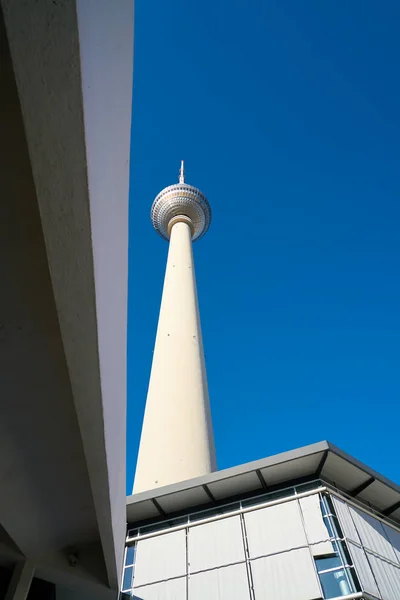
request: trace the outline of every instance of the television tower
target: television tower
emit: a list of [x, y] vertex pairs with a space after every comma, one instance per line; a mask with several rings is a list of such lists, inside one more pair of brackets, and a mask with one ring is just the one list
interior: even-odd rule
[[169, 249], [151, 372], [133, 489], [133, 494], [199, 476], [216, 470], [216, 461], [206, 374], [192, 248], [192, 242], [203, 236], [208, 229], [211, 221], [211, 208], [205, 196], [196, 188], [185, 183], [184, 164], [182, 160], [178, 184], [163, 189], [154, 200], [151, 210], [151, 219], [155, 229], [164, 239], [169, 240]]

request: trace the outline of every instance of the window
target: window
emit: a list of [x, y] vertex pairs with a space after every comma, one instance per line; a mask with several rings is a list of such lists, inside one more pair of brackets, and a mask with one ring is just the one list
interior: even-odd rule
[[319, 577], [322, 587], [325, 599], [334, 598], [351, 594], [352, 590], [344, 569], [340, 568], [338, 570], [330, 571], [323, 573], [319, 573]]
[[334, 551], [334, 556], [316, 558], [315, 562], [324, 597], [326, 600], [348, 595], [361, 590], [357, 580], [352, 562], [349, 553], [345, 544], [342, 540], [343, 536], [329, 496], [323, 495], [321, 499], [321, 507], [323, 518], [331, 538]]
[[126, 548], [125, 561], [123, 574], [122, 587], [122, 592], [130, 592], [132, 588], [133, 584], [133, 577], [135, 561], [135, 549], [136, 549], [135, 545], [131, 545]]
[[128, 591], [130, 591], [132, 587], [133, 567], [127, 567], [124, 569], [124, 573], [122, 589], [123, 592]]
[[351, 594], [353, 592], [358, 591], [355, 583], [354, 568], [347, 559], [348, 555], [345, 551], [343, 543], [339, 541], [332, 542], [335, 552], [335, 556], [319, 558], [315, 559], [318, 574], [323, 591], [325, 599], [334, 598]]
[[135, 546], [134, 545], [127, 547], [125, 564], [126, 568], [128, 566], [134, 565], [135, 550]]

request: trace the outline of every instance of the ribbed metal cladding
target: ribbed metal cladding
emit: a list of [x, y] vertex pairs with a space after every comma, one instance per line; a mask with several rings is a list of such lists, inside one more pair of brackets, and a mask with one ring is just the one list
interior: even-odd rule
[[[184, 529], [173, 532], [162, 530], [149, 539], [137, 539], [133, 596], [145, 600], [227, 600], [315, 600], [322, 597], [314, 564], [313, 547], [326, 542], [327, 531], [323, 525], [319, 497], [316, 493], [314, 502], [301, 506], [297, 499], [268, 507], [261, 507], [242, 514], [223, 517], [203, 523], [189, 522]], [[186, 591], [183, 584], [185, 578], [187, 583]]]
[[333, 502], [342, 530], [347, 541], [347, 545], [363, 590], [382, 600], [398, 600], [400, 596], [400, 532], [360, 509], [356, 508], [344, 501], [334, 497]]

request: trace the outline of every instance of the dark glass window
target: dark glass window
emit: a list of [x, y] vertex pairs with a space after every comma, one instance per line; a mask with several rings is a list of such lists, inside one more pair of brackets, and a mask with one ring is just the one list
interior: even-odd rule
[[132, 586], [133, 567], [127, 567], [126, 569], [125, 567], [123, 582], [122, 591], [130, 590]]
[[126, 555], [126, 559], [125, 564], [127, 566], [133, 565], [134, 563], [135, 551], [135, 547], [133, 546], [129, 546], [127, 549]]
[[318, 572], [321, 571], [335, 568], [343, 566], [341, 560], [339, 556], [331, 556], [333, 557], [319, 558], [315, 560]]
[[352, 593], [352, 589], [350, 584], [346, 576], [345, 569], [339, 568], [338, 570], [330, 571], [323, 573], [319, 574], [320, 581], [322, 586], [325, 599], [329, 599], [348, 595]]

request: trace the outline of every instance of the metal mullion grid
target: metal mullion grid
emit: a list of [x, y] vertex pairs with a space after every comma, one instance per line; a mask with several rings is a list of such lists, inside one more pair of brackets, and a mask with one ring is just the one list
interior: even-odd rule
[[189, 580], [190, 576], [189, 561], [189, 527], [185, 527], [185, 545], [186, 567], [186, 574], [185, 578], [186, 588], [186, 600], [188, 600], [189, 596]]
[[121, 586], [121, 590], [118, 597], [120, 599], [122, 598], [122, 594], [126, 592], [122, 589], [123, 587], [124, 578], [125, 572], [125, 566], [127, 550], [127, 546], [125, 546], [124, 551], [123, 563], [122, 572]]
[[[353, 579], [356, 573], [354, 564], [348, 565], [347, 558], [342, 546], [345, 543], [344, 538], [341, 537], [336, 524], [335, 519], [338, 521], [337, 515], [333, 513], [325, 494], [321, 494], [322, 501], [325, 513], [324, 518], [328, 521], [330, 528], [334, 535], [334, 540], [342, 565], [341, 567], [337, 567], [336, 569], [341, 569], [344, 571], [347, 582], [351, 590], [355, 591], [355, 582]], [[318, 571], [318, 573], [329, 572], [330, 570]], [[350, 554], [346, 548], [348, 556], [351, 560]]]
[[243, 513], [251, 512], [272, 506], [288, 502], [305, 497], [325, 491], [328, 488], [324, 487], [313, 489], [297, 495], [295, 494], [291, 496], [280, 497], [271, 501], [244, 507], [243, 506], [233, 510], [222, 513], [215, 514], [205, 519], [182, 524], [183, 523], [167, 528], [163, 528], [159, 530], [155, 530], [147, 534], [143, 534], [139, 531], [138, 537], [134, 539], [128, 538], [126, 541], [127, 544], [131, 543], [140, 539], [146, 539], [174, 531], [181, 530], [188, 526], [194, 525], [198, 525], [237, 515]]
[[[131, 592], [133, 588], [133, 583], [135, 570], [135, 566], [136, 560], [135, 562], [136, 554], [136, 543], [133, 544], [129, 546], [126, 546], [124, 556], [124, 564], [122, 582], [122, 586], [124, 581], [125, 576], [125, 572], [128, 568], [132, 568], [132, 574], [130, 582], [130, 586], [129, 588], [121, 589], [121, 592], [125, 593], [129, 592], [130, 593]], [[133, 546], [134, 550], [134, 552], [133, 563], [127, 564], [126, 563], [128, 551], [128, 549]]]
[[239, 514], [240, 518], [243, 544], [245, 557], [245, 561], [250, 595], [251, 600], [255, 600], [254, 582], [253, 580], [249, 549], [248, 542], [246, 525], [244, 515], [243, 513]]
[[[239, 504], [239, 510], [247, 513], [247, 509], [256, 504], [260, 501], [260, 503], [267, 498], [277, 493], [278, 492], [270, 492], [259, 495], [255, 495], [240, 501], [228, 502], [212, 509], [206, 509], [187, 514], [188, 526], [202, 519], [196, 519], [192, 521], [189, 517], [215, 511], [214, 515], [218, 517], [219, 511], [227, 507]], [[283, 495], [275, 499], [277, 500], [281, 498], [283, 500], [292, 496], [293, 500], [297, 495], [302, 494], [301, 487], [306, 484], [300, 484], [297, 486], [290, 486], [280, 489], [278, 493], [293, 490], [293, 494]], [[143, 528], [145, 530], [147, 526], [129, 529], [127, 533], [127, 539], [137, 536], [141, 536]], [[320, 478], [306, 483], [309, 485], [315, 483], [315, 489], [322, 485]], [[168, 518], [157, 524], [160, 528], [162, 532], [162, 525], [175, 519]], [[250, 504], [243, 507], [242, 502], [246, 503], [252, 500], [257, 501], [255, 504]], [[300, 491], [296, 489], [300, 487]], [[311, 487], [309, 491], [313, 491]], [[182, 519], [182, 517], [178, 517], [178, 519]], [[186, 524], [182, 523], [182, 527]], [[237, 509], [233, 509], [235, 512]]]
[[[357, 527], [351, 510], [349, 510], [349, 514], [354, 527], [359, 537], [360, 541], [360, 547], [362, 550], [369, 566], [369, 568], [375, 582], [376, 587], [379, 593], [382, 595], [381, 592], [374, 570], [372, 567], [368, 554], [367, 549], [365, 548], [360, 535]], [[381, 558], [378, 554], [376, 555], [380, 558]], [[358, 546], [357, 542], [356, 545]]]
[[343, 565], [345, 566], [340, 565], [339, 566], [326, 569], [318, 570], [318, 573], [319, 575], [327, 573], [336, 571], [341, 570], [343, 571], [344, 568], [352, 568], [352, 566], [350, 565]]
[[[316, 489], [320, 486], [325, 488], [329, 494], [333, 495], [353, 506], [366, 512], [380, 521], [392, 527], [398, 532], [400, 532], [399, 523], [395, 522], [388, 516], [384, 516], [376, 509], [366, 504], [359, 500], [356, 501], [343, 491], [336, 488], [332, 483], [328, 483], [320, 479], [317, 479], [307, 483], [307, 485], [316, 484]], [[131, 537], [141, 536], [140, 528], [130, 528], [127, 533], [127, 542]], [[292, 489], [295, 491], [294, 497], [299, 493], [298, 487], [301, 493], [301, 489], [304, 484], [300, 484], [296, 486], [290, 486], [286, 488], [282, 488], [281, 491]], [[269, 495], [268, 493], [266, 494], [256, 495], [243, 501], [262, 499]], [[329, 510], [329, 516], [333, 516], [337, 518], [336, 514]], [[250, 507], [250, 505], [245, 507], [241, 506], [239, 510], [245, 510]], [[227, 505], [221, 505], [221, 508], [234, 503], [227, 503]], [[166, 519], [166, 521], [170, 521], [172, 519]], [[158, 524], [162, 525], [165, 521]], [[192, 514], [199, 514], [197, 512]]]
[[[311, 544], [308, 538], [303, 512], [301, 506], [300, 500], [301, 499], [297, 498], [297, 505], [301, 520], [305, 537], [306, 539], [308, 549], [311, 559], [314, 570], [318, 583], [320, 589], [321, 597], [322, 599], [324, 595], [323, 591], [322, 584], [318, 575], [318, 571], [315, 559], [315, 557], [313, 556]], [[320, 497], [320, 494], [317, 495]]]

